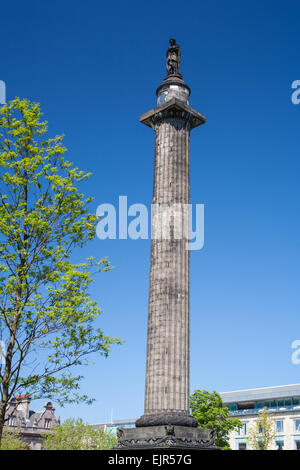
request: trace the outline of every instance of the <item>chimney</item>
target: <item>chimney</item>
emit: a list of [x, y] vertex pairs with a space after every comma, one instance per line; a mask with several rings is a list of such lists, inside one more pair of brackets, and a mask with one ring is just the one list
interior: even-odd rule
[[24, 395], [19, 395], [15, 397], [15, 398], [17, 405], [17, 410], [21, 410], [23, 411], [25, 420], [28, 420], [29, 418], [29, 409], [31, 400], [29, 394], [22, 394]]

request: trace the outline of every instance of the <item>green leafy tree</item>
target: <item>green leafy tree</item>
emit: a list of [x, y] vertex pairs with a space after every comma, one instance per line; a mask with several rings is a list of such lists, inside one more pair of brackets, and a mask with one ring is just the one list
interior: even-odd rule
[[228, 408], [223, 406], [222, 398], [216, 391], [210, 392], [206, 390], [197, 390], [190, 396], [190, 405], [193, 417], [198, 421], [198, 428], [206, 428], [215, 430], [216, 435], [215, 440], [215, 444], [220, 448], [224, 450], [226, 449], [230, 449], [228, 439], [229, 432], [242, 426], [242, 424], [238, 418], [231, 418], [231, 414]]
[[1, 442], [0, 450], [30, 450], [30, 448], [28, 444], [22, 440], [21, 434], [18, 432], [7, 429], [6, 428], [3, 432]]
[[249, 428], [248, 435], [248, 440], [250, 447], [254, 450], [270, 450], [270, 448], [274, 443], [276, 434], [274, 420], [273, 415], [267, 412], [267, 408], [265, 406], [259, 414], [254, 424]]
[[80, 419], [74, 420], [73, 418], [65, 421], [62, 425], [57, 426], [51, 434], [48, 434], [43, 443], [43, 449], [50, 450], [105, 450], [112, 449], [117, 443], [117, 438], [115, 433], [111, 430], [105, 430], [101, 428], [95, 429], [90, 425], [86, 424]]
[[73, 263], [70, 256], [75, 250], [84, 246], [95, 237], [95, 224], [98, 218], [89, 212], [87, 207], [93, 198], [86, 198], [78, 191], [77, 184], [88, 179], [90, 175], [80, 170], [64, 158], [65, 149], [61, 136], [46, 139], [47, 123], [41, 120], [42, 115], [39, 104], [17, 98], [0, 108], [0, 338], [6, 346], [5, 356], [0, 358], [0, 440], [2, 433], [7, 405], [15, 393], [29, 393], [32, 399], [41, 398], [54, 398], [62, 405], [66, 402], [91, 401], [87, 396], [78, 394], [81, 375], [73, 375], [74, 366], [86, 364], [89, 353], [98, 353], [107, 356], [113, 343], [120, 343], [120, 339], [105, 336], [101, 329], [96, 329], [94, 323], [100, 313], [100, 307], [90, 298], [89, 289], [94, 273], [111, 269], [108, 259], [95, 260], [92, 256], [83, 262]]

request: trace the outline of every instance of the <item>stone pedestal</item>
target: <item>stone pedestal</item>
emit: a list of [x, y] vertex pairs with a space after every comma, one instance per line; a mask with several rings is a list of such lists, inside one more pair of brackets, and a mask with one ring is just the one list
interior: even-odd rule
[[214, 450], [217, 448], [214, 444], [214, 431], [207, 429], [200, 429], [193, 427], [166, 425], [162, 426], [153, 426], [123, 429], [118, 429], [118, 445], [115, 449], [122, 450], [172, 449], [177, 450]]

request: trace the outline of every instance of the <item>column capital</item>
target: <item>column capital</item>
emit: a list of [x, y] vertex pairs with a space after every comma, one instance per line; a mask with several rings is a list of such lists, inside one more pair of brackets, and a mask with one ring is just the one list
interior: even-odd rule
[[191, 129], [205, 123], [206, 119], [204, 115], [195, 110], [188, 105], [181, 101], [176, 98], [173, 98], [164, 104], [156, 107], [140, 116], [140, 122], [152, 128], [160, 121], [170, 118], [175, 118], [184, 120], [190, 123], [190, 129]]

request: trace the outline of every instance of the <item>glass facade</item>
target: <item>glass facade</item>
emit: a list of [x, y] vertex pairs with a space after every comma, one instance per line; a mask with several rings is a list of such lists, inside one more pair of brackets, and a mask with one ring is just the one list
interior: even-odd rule
[[249, 403], [244, 405], [244, 407], [242, 403], [232, 403], [228, 405], [225, 402], [225, 404], [233, 415], [237, 415], [258, 413], [262, 411], [265, 406], [269, 412], [275, 411], [292, 410], [300, 409], [300, 397], [292, 397], [292, 398], [272, 400], [262, 401], [257, 401], [252, 403], [252, 406], [249, 405]]
[[235, 412], [237, 409], [237, 405], [235, 404], [231, 404], [229, 405], [225, 405], [229, 410], [231, 412]]
[[135, 422], [120, 422], [118, 423], [110, 423], [106, 425], [106, 429], [110, 430], [115, 434], [117, 434], [117, 429], [120, 428], [135, 428]]

